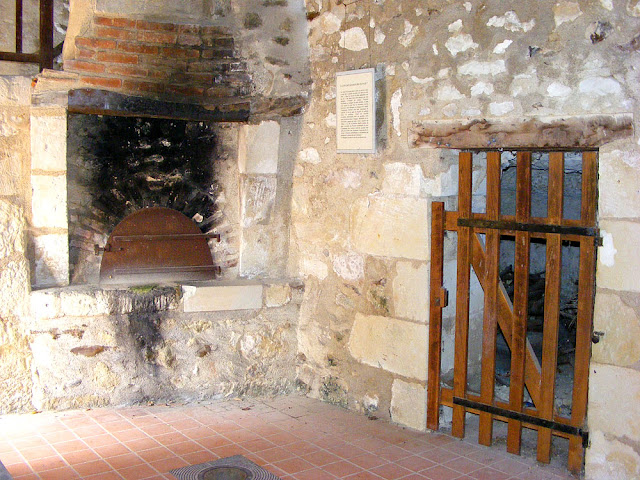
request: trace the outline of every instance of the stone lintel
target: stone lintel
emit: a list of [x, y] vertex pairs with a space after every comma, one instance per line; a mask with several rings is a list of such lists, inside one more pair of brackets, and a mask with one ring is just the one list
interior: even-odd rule
[[491, 118], [460, 120], [439, 120], [424, 122], [415, 122], [409, 131], [409, 144], [411, 148], [422, 147], [464, 149], [499, 149], [503, 148], [514, 149], [593, 149], [615, 140], [633, 136], [633, 115], [629, 113], [622, 114], [605, 114], [578, 116], [511, 118]]

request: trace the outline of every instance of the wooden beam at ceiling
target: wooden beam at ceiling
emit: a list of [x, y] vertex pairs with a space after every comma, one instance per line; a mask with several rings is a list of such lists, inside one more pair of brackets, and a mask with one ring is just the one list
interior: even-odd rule
[[484, 150], [506, 149], [511, 150], [547, 149], [562, 150], [583, 150], [594, 149], [612, 141], [633, 136], [633, 116], [629, 113], [610, 115], [592, 115], [559, 117], [497, 118], [460, 120], [440, 120], [416, 123], [409, 129], [409, 145], [413, 148], [421, 147]]

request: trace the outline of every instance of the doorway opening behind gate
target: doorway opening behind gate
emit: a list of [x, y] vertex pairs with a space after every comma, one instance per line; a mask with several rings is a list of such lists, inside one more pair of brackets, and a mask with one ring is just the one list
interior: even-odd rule
[[596, 221], [597, 151], [483, 151], [461, 152], [458, 159], [458, 197], [432, 203], [431, 313], [430, 318], [428, 428], [438, 429], [442, 415], [450, 422], [453, 436], [464, 437], [467, 414], [478, 415], [478, 442], [490, 446], [497, 438], [493, 428], [496, 421], [506, 424], [507, 451], [520, 455], [523, 428], [536, 433], [537, 460], [549, 463], [553, 445], [568, 452], [568, 468], [575, 473], [581, 470], [588, 436], [586, 429], [587, 382], [591, 340], [596, 248], [599, 237]]

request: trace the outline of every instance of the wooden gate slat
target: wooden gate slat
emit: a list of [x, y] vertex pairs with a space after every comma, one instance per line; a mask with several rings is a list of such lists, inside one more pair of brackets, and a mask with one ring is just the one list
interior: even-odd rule
[[[457, 261], [457, 282], [455, 336], [454, 371], [454, 393], [457, 397], [465, 398], [467, 385], [468, 338], [469, 328], [469, 297], [471, 250], [471, 228], [461, 226], [458, 230]], [[459, 215], [464, 218], [470, 218], [472, 209], [472, 153], [462, 151], [459, 155], [459, 186], [458, 209]], [[452, 435], [460, 438], [464, 438], [465, 424], [465, 407], [457, 405], [453, 407], [452, 430]]]
[[[591, 346], [595, 276], [595, 264], [596, 254], [594, 242], [590, 239], [582, 239], [580, 243], [580, 257], [578, 287], [578, 308], [577, 315], [574, 378], [571, 419], [574, 426], [581, 426], [585, 420], [587, 406], [589, 365]], [[595, 208], [597, 198], [597, 152], [583, 152], [581, 221], [586, 225], [596, 225]], [[584, 451], [580, 438], [571, 438], [569, 442], [569, 469], [573, 472], [579, 472], [582, 467]]]
[[427, 428], [437, 430], [439, 425], [441, 354], [442, 310], [444, 306], [442, 299], [443, 275], [444, 227], [444, 202], [432, 202], [431, 233], [431, 259], [430, 284], [429, 346], [428, 381], [427, 416]]
[[[498, 286], [500, 282], [499, 271], [500, 243], [500, 233], [497, 229], [486, 232], [486, 250], [484, 293], [484, 308], [482, 354], [481, 377], [481, 401], [486, 404], [493, 404], [495, 383], [496, 346], [498, 307]], [[487, 218], [491, 220], [498, 220], [500, 216], [500, 192], [501, 160], [499, 152], [487, 152], [487, 180], [486, 213]], [[483, 445], [491, 445], [493, 429], [493, 414], [482, 412], [479, 418], [479, 443]], [[477, 277], [481, 276], [482, 272], [476, 271]]]
[[[541, 417], [552, 421], [554, 414], [555, 387], [557, 363], [560, 300], [562, 253], [561, 234], [547, 235], [546, 252], [546, 266], [543, 341], [541, 383], [541, 394], [540, 403], [536, 405]], [[549, 156], [548, 187], [548, 221], [553, 224], [560, 224], [563, 216], [564, 162], [564, 154], [560, 152], [551, 152]], [[546, 427], [538, 429], [537, 458], [539, 462], [550, 463], [552, 431]]]
[[[525, 350], [525, 383], [535, 405], [539, 403], [540, 390], [540, 377], [541, 367], [530, 343], [527, 338]], [[501, 280], [498, 286], [498, 324], [511, 350], [511, 344], [513, 317], [513, 305]], [[473, 267], [476, 272], [483, 271], [486, 261], [484, 248], [476, 235], [473, 235], [473, 247], [472, 263]], [[477, 275], [483, 289], [486, 288], [484, 275]]]
[[[510, 385], [509, 402], [511, 411], [521, 412], [523, 407], [525, 360], [526, 334], [528, 307], [528, 296], [530, 256], [530, 242], [529, 233], [518, 231], [515, 237], [514, 302], [514, 320], [512, 328]], [[531, 152], [518, 152], [517, 156], [516, 189], [516, 221], [527, 222], [530, 217], [531, 207]], [[508, 423], [507, 442], [507, 451], [516, 454], [520, 454], [522, 422], [510, 419]]]

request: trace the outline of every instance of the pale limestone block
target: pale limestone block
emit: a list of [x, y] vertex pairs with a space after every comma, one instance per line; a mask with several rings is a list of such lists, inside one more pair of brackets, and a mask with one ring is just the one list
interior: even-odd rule
[[637, 340], [640, 336], [640, 319], [634, 309], [625, 305], [617, 295], [606, 293], [598, 293], [596, 296], [594, 312], [594, 330], [604, 332], [598, 343], [593, 345], [592, 356], [593, 361], [621, 366], [631, 366], [640, 360], [640, 344]]
[[29, 278], [29, 267], [27, 262], [24, 258], [18, 260], [6, 262], [0, 269], [0, 318], [4, 319], [11, 316], [20, 317], [25, 316], [28, 306]]
[[120, 378], [109, 366], [102, 362], [98, 362], [93, 369], [92, 374], [92, 381], [97, 387], [110, 392], [114, 390], [120, 383]]
[[349, 353], [357, 360], [365, 364], [410, 378], [426, 381], [427, 373], [428, 330], [426, 325], [422, 325], [393, 318], [361, 314], [357, 312], [348, 343]]
[[384, 165], [385, 173], [382, 189], [385, 194], [391, 194], [411, 196], [416, 197], [420, 195], [423, 176], [420, 165], [414, 164], [408, 164], [397, 162]]
[[554, 18], [556, 26], [557, 27], [564, 23], [573, 21], [583, 14], [577, 2], [561, 1], [556, 4], [553, 8]]
[[421, 431], [426, 431], [426, 419], [427, 391], [425, 387], [418, 383], [411, 383], [397, 379], [393, 381], [392, 390], [392, 395], [390, 411], [392, 421], [401, 425]]
[[458, 34], [449, 38], [445, 44], [445, 46], [454, 57], [459, 53], [466, 51], [470, 49], [477, 49], [479, 45], [473, 41], [472, 35], [467, 34]]
[[585, 454], [585, 480], [624, 480], [640, 478], [640, 454], [630, 446], [606, 435], [599, 431], [590, 432], [590, 445]]
[[365, 262], [363, 256], [354, 252], [348, 252], [341, 255], [333, 256], [332, 261], [333, 269], [336, 274], [342, 278], [349, 281], [357, 281], [364, 277], [364, 266]]
[[66, 175], [49, 176], [47, 175], [32, 175], [31, 179], [33, 195], [32, 196], [32, 222], [34, 227], [41, 228], [68, 228], [67, 211], [67, 188]]
[[37, 236], [33, 238], [35, 253], [35, 278], [31, 280], [35, 286], [40, 287], [64, 286], [69, 284], [69, 261], [68, 238], [68, 234], [51, 234]]
[[67, 170], [66, 140], [67, 138], [67, 122], [66, 113], [63, 109], [60, 115], [31, 115], [31, 170], [54, 171], [58, 172]]
[[426, 323], [429, 317], [429, 269], [426, 263], [421, 263], [416, 266], [411, 262], [399, 261], [396, 265], [396, 275], [393, 281], [393, 311], [395, 317], [405, 318]]
[[291, 287], [287, 284], [282, 285], [270, 285], [266, 286], [265, 291], [265, 307], [278, 307], [283, 306], [287, 304], [291, 301]]
[[640, 17], [640, 0], [627, 0], [627, 4], [626, 8], [628, 14], [634, 17]]
[[262, 308], [262, 299], [263, 289], [262, 285], [238, 285], [234, 286], [216, 286], [194, 287], [183, 287], [184, 308], [184, 312], [217, 311], [245, 310]]
[[110, 314], [110, 302], [104, 292], [98, 291], [82, 291], [66, 290], [60, 293], [60, 303], [63, 315], [68, 316], [88, 317], [106, 315]]
[[62, 309], [60, 300], [60, 296], [54, 293], [43, 290], [32, 291], [30, 295], [31, 316], [36, 320], [51, 319], [62, 316]]
[[368, 42], [367, 37], [362, 28], [358, 27], [354, 27], [340, 33], [340, 38], [339, 43], [340, 47], [344, 48], [351, 51], [360, 51], [368, 48]]
[[640, 292], [640, 282], [636, 276], [640, 270], [640, 257], [638, 253], [638, 238], [640, 238], [640, 224], [628, 221], [606, 220], [599, 223], [605, 239], [610, 235], [611, 241], [605, 241], [604, 246], [599, 248], [596, 282], [599, 287], [615, 290], [622, 290]]
[[379, 256], [425, 260], [429, 259], [429, 237], [428, 200], [420, 198], [390, 198], [378, 196], [371, 196], [357, 200], [351, 207], [350, 236], [355, 249], [363, 253]]
[[623, 367], [601, 364], [592, 362], [590, 366], [589, 389], [588, 425], [590, 432], [600, 431], [606, 435], [612, 435], [620, 438], [625, 437], [631, 442], [640, 442], [640, 410], [638, 406], [640, 402], [640, 371]]
[[640, 218], [640, 180], [640, 150], [619, 150], [607, 151], [606, 147], [600, 150], [599, 159], [599, 215], [605, 218], [609, 217]]
[[328, 267], [326, 263], [321, 260], [317, 258], [301, 258], [299, 267], [301, 275], [306, 278], [312, 276], [317, 278], [320, 280], [324, 280], [328, 275]]
[[244, 228], [259, 224], [265, 224], [270, 222], [277, 191], [277, 178], [274, 176], [249, 176], [243, 178], [242, 187], [242, 223]]
[[256, 125], [244, 125], [239, 129], [238, 148], [238, 163], [240, 173], [255, 174], [276, 174], [278, 170], [279, 147], [280, 141], [280, 123], [273, 121], [267, 121]]
[[27, 76], [0, 76], [0, 105], [15, 106], [31, 106], [31, 77]]
[[2, 225], [2, 230], [0, 230], [0, 259], [5, 258], [15, 253], [23, 254], [25, 250], [24, 231], [25, 222], [22, 207], [0, 198], [0, 225]]

